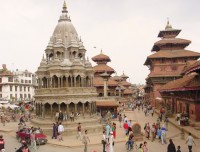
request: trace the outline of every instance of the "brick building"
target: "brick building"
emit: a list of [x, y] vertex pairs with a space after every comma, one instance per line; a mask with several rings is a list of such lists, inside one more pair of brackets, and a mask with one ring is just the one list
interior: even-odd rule
[[189, 62], [195, 61], [200, 57], [200, 53], [195, 52], [188, 50], [184, 49], [192, 42], [189, 40], [178, 38], [177, 39], [177, 35], [181, 32], [181, 30], [172, 28], [168, 20], [166, 27], [164, 28], [166, 29], [159, 32], [158, 37], [162, 39], [156, 42], [155, 42], [151, 51], [156, 53], [148, 56], [144, 64], [144, 65], [148, 66], [150, 72], [147, 78], [146, 77], [145, 95], [145, 99], [146, 101], [151, 103], [152, 105], [157, 107], [159, 105], [158, 103], [162, 101], [162, 98], [159, 92], [160, 87], [167, 83], [171, 81], [173, 81], [182, 77], [182, 75], [181, 74], [188, 61]]
[[197, 62], [189, 63], [187, 65], [183, 72], [184, 76], [178, 80], [172, 81], [161, 87], [160, 92], [162, 96], [164, 104], [167, 105], [167, 106], [172, 113], [176, 113], [178, 112], [188, 114], [191, 119], [196, 121], [200, 121], [200, 61], [195, 61]]

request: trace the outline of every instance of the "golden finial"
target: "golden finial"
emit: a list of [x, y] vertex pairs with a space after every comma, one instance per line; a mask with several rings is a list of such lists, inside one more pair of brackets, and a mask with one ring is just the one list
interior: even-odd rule
[[62, 13], [63, 11], [63, 13], [66, 12], [67, 14], [68, 10], [67, 12], [67, 6], [65, 0], [64, 0], [63, 7]]
[[64, 0], [63, 8], [67, 8], [66, 1]]

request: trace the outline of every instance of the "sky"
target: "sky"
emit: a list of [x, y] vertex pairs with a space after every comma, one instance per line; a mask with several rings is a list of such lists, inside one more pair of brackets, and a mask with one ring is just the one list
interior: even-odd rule
[[[200, 0], [66, 0], [69, 14], [73, 24], [82, 40], [87, 51], [86, 56], [90, 58], [100, 53], [102, 48], [103, 53], [109, 56], [112, 61], [108, 65], [115, 69], [117, 75], [121, 75], [123, 72], [130, 77], [128, 81], [138, 84], [144, 84], [149, 71], [147, 67], [143, 65], [148, 55], [152, 54], [151, 49], [154, 43], [160, 39], [157, 36], [159, 31], [165, 28], [168, 18], [173, 28], [182, 30], [178, 37], [191, 40], [193, 42], [186, 48], [189, 50], [200, 52], [200, 8], [199, 10]], [[64, 0], [0, 0], [0, 64], [7, 64], [8, 69], [15, 70], [17, 69], [22, 70], [26, 69], [32, 72], [36, 71], [39, 65], [49, 40], [58, 22], [59, 17], [61, 13]], [[93, 61], [91, 65], [96, 65]]]

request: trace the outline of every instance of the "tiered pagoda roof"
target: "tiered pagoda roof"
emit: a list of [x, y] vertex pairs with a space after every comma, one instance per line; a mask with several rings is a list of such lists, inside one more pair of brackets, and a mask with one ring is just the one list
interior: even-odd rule
[[111, 62], [111, 61], [110, 57], [102, 53], [102, 50], [100, 54], [93, 57], [92, 60], [95, 62], [103, 61], [110, 62]]
[[199, 90], [200, 88], [200, 81], [197, 81], [197, 78], [198, 74], [196, 73], [192, 73], [187, 75], [186, 75], [182, 78], [178, 79], [174, 81], [169, 82], [161, 87], [160, 90], [160, 92], [164, 92], [179, 91], [194, 90]]
[[[172, 81], [168, 83], [161, 87], [160, 92], [163, 92], [178, 91], [195, 90], [199, 90], [200, 88], [200, 61], [195, 61], [197, 62], [193, 62], [193, 63], [188, 65], [184, 71], [185, 74], [184, 77], [174, 81]], [[199, 73], [196, 73], [197, 72]]]
[[[93, 82], [94, 86], [96, 87], [100, 87], [104, 86], [104, 82], [103, 78], [98, 76], [99, 77], [94, 77]], [[107, 83], [109, 87], [110, 86], [116, 86], [117, 88], [118, 84], [116, 81], [115, 81], [111, 79], [109, 79]]]
[[101, 64], [97, 65], [93, 67], [94, 69], [94, 71], [100, 73], [98, 72], [102, 73], [106, 71], [107, 73], [111, 73], [111, 74], [115, 72], [114, 69], [109, 66], [105, 64]]
[[[155, 43], [152, 49], [152, 51], [153, 51], [157, 52], [153, 54], [148, 56], [144, 64], [145, 65], [150, 65], [153, 69], [156, 64], [154, 65], [153, 66], [153, 61], [155, 61], [155, 59], [171, 59], [169, 60], [181, 58], [186, 60], [189, 58], [193, 60], [197, 60], [200, 56], [200, 53], [188, 50], [185, 50], [185, 47], [189, 45], [192, 42], [189, 40], [177, 38], [176, 37], [181, 31], [182, 30], [174, 29], [172, 27], [168, 21], [166, 26], [165, 29], [165, 30], [160, 31], [158, 35], [161, 39]], [[164, 60], [159, 64], [171, 66], [173, 69], [177, 69], [178, 67], [178, 70], [155, 70], [157, 71], [152, 70], [148, 76], [148, 78], [153, 77], [181, 77], [181, 74], [184, 69], [184, 67], [183, 66], [179, 66], [178, 63], [172, 63], [172, 65], [168, 65], [171, 63], [165, 62]]]

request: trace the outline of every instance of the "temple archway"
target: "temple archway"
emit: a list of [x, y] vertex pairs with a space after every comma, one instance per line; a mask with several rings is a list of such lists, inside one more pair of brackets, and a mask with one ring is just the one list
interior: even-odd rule
[[71, 102], [69, 105], [69, 112], [75, 112], [75, 104]]
[[43, 106], [45, 106], [45, 115], [51, 115], [51, 107], [49, 103], [47, 103]]
[[66, 110], [66, 106], [67, 107], [65, 103], [62, 102], [60, 105], [60, 110], [63, 112], [67, 111]]

